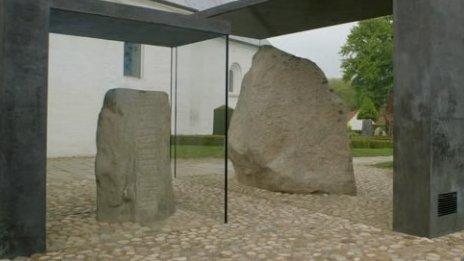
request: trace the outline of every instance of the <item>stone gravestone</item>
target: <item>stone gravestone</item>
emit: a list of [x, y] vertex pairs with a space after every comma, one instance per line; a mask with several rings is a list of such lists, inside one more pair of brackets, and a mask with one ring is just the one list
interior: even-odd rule
[[386, 133], [382, 127], [377, 127], [374, 132], [374, 136], [386, 136]]
[[239, 99], [231, 121], [229, 133], [229, 154], [234, 166], [239, 183], [272, 191], [292, 193], [318, 193], [355, 194], [356, 190], [349, 139], [346, 123], [346, 109], [338, 96], [330, 91], [325, 75], [313, 62], [295, 57], [272, 47], [262, 47], [254, 57], [252, 67], [245, 77]]
[[375, 131], [374, 128], [374, 124], [372, 120], [368, 119], [363, 119], [362, 122], [362, 132], [361, 130], [362, 135], [367, 136], [373, 136]]
[[[225, 115], [226, 107], [225, 105], [214, 109], [213, 134], [214, 135], [225, 135]], [[234, 110], [231, 108], [227, 108], [228, 112], [228, 126], [230, 126], [230, 121], [232, 117]]]
[[105, 222], [135, 222], [144, 224], [163, 219], [171, 215], [175, 209], [170, 164], [170, 106], [167, 94], [160, 92], [132, 90], [128, 89], [114, 89], [107, 92], [98, 122], [97, 139], [97, 153], [95, 166], [97, 185], [97, 220]]

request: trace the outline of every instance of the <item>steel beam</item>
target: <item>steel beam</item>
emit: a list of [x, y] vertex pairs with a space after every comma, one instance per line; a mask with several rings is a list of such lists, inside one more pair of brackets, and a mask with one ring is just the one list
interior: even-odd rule
[[195, 16], [199, 17], [220, 19], [230, 22], [232, 26], [232, 34], [239, 36], [262, 39], [329, 26], [383, 16], [392, 14], [392, 0], [241, 0], [209, 9], [195, 14]]
[[48, 41], [48, 34], [49, 2], [45, 0], [1, 0], [0, 5], [0, 179], [0, 257], [11, 257], [28, 255], [45, 250], [45, 241], [46, 201], [45, 197], [46, 183], [46, 136]]
[[85, 0], [51, 0], [50, 23], [50, 32], [56, 33], [103, 39], [138, 43], [168, 47], [175, 47], [219, 37], [230, 33], [230, 26], [227, 22], [195, 17], [152, 9], [114, 3], [105, 1]]

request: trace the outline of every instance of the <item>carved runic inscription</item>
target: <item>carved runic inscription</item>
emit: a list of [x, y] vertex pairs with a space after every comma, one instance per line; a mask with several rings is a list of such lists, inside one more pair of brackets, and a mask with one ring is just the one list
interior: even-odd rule
[[153, 111], [154, 104], [140, 104], [139, 109], [139, 120], [137, 126], [135, 139], [136, 155], [136, 161], [137, 169], [136, 174], [137, 178], [136, 187], [136, 207], [137, 215], [145, 215], [152, 216], [156, 215], [158, 207], [156, 201], [157, 197], [157, 193], [160, 189], [159, 184], [153, 174], [154, 168], [156, 164], [157, 154], [155, 150], [159, 137], [156, 134], [156, 123], [150, 115], [150, 111]]
[[[106, 96], [104, 106], [100, 115], [97, 137], [97, 145], [98, 149], [96, 165], [98, 204], [98, 219], [106, 222], [117, 221], [132, 221], [142, 223], [149, 223], [166, 217], [174, 213], [174, 203], [170, 167], [169, 147], [170, 133], [170, 108], [167, 94], [162, 93], [121, 89], [111, 90]], [[123, 192], [120, 198], [113, 195]]]

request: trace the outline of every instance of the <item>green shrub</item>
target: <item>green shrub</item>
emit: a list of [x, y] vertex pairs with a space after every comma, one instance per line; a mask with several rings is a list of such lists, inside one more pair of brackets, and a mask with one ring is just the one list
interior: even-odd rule
[[349, 130], [349, 136], [352, 140], [352, 138], [363, 137], [360, 132], [361, 131], [355, 131], [351, 130], [350, 132]]
[[[177, 145], [202, 146], [224, 146], [224, 135], [177, 135]], [[390, 137], [385, 137], [381, 136], [377, 137], [368, 137], [356, 135], [351, 135], [351, 148], [371, 148], [375, 149], [380, 148], [393, 148], [393, 142]], [[176, 137], [172, 136], [171, 144], [175, 145], [175, 138]]]
[[354, 148], [370, 148], [374, 149], [383, 148], [393, 148], [393, 143], [391, 139], [386, 139], [382, 137], [383, 138], [369, 138], [371, 139], [363, 138], [352, 138], [351, 141], [351, 147]]
[[385, 140], [392, 141], [392, 138], [388, 136], [374, 136], [376, 137], [371, 137], [371, 139], [376, 140]]
[[368, 157], [387, 156], [392, 156], [393, 154], [393, 149], [391, 148], [372, 149], [368, 148], [354, 148], [353, 147], [352, 152], [353, 157]]
[[378, 110], [377, 110], [375, 105], [372, 100], [368, 97], [365, 97], [360, 107], [358, 117], [356, 118], [361, 119], [366, 119], [377, 120], [378, 116]]
[[175, 136], [172, 136], [171, 140], [171, 144], [183, 145], [214, 146], [223, 146], [224, 144], [224, 135], [178, 135], [176, 140]]
[[172, 155], [172, 157], [177, 156], [177, 158], [186, 158], [190, 159], [195, 158], [222, 158], [226, 155], [225, 154], [224, 146], [211, 146], [191, 145], [178, 145], [175, 152], [174, 146], [171, 151]]
[[329, 85], [332, 91], [333, 90], [340, 97], [347, 107], [351, 110], [356, 110], [356, 90], [352, 87], [350, 82], [345, 81], [342, 79], [330, 79], [329, 81]]
[[392, 138], [388, 136], [370, 136], [356, 135], [352, 135], [349, 137], [353, 140], [385, 140], [392, 141]]

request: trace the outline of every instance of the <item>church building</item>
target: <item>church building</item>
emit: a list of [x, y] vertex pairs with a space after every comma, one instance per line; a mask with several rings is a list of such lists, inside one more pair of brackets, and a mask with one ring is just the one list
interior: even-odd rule
[[[48, 157], [94, 156], [96, 152], [95, 140], [98, 115], [102, 106], [105, 93], [112, 88], [126, 88], [166, 92], [173, 103], [172, 90], [173, 81], [178, 81], [177, 122], [178, 135], [209, 135], [213, 133], [214, 117], [214, 109], [225, 105], [225, 39], [214, 39], [173, 50], [169, 48], [65, 35], [51, 33], [49, 41], [48, 132]], [[253, 39], [231, 36], [229, 50], [229, 87], [228, 91], [229, 107], [235, 108], [244, 74], [249, 70], [253, 56], [260, 45], [268, 44], [268, 41], [260, 41]], [[229, 2], [229, 0], [110, 0], [113, 2], [184, 14], [189, 14]], [[173, 69], [177, 69], [177, 79], [171, 78]], [[211, 72], [205, 71], [205, 68], [217, 68]]]

